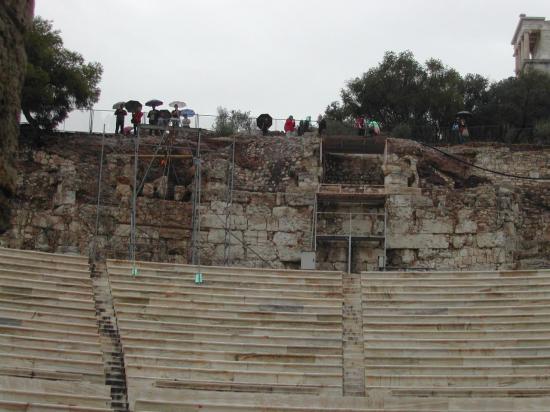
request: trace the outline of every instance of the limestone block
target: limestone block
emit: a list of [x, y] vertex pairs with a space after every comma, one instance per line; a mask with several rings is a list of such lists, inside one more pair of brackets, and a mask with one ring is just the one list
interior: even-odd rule
[[276, 232], [273, 238], [273, 242], [278, 246], [293, 246], [297, 245], [298, 241], [298, 236], [294, 233], [280, 232]]
[[446, 234], [453, 233], [453, 226], [450, 220], [436, 219], [430, 219], [428, 220], [422, 220], [420, 232], [423, 233]]
[[261, 230], [265, 231], [267, 227], [267, 222], [265, 217], [260, 216], [256, 215], [253, 215], [248, 217], [247, 226], [248, 230]]
[[[244, 259], [245, 255], [244, 249], [242, 245], [231, 245], [229, 249], [229, 258], [232, 260], [240, 259]], [[224, 244], [220, 244], [216, 246], [212, 256], [214, 260], [215, 259], [222, 261], [224, 258], [225, 248]]]
[[[277, 248], [270, 244], [259, 244], [250, 247], [258, 254], [261, 258], [267, 261], [273, 261], [277, 259]], [[247, 253], [247, 257], [250, 259], [257, 259], [257, 257], [254, 253], [249, 250]]]
[[246, 214], [249, 216], [259, 216], [267, 218], [267, 217], [271, 215], [271, 209], [268, 207], [263, 205], [251, 204], [246, 207]]
[[393, 234], [387, 237], [387, 247], [393, 249], [412, 249], [410, 248], [419, 249], [447, 249], [449, 245], [448, 237], [441, 234], [419, 234], [415, 235], [407, 234], [396, 236]]
[[297, 215], [293, 216], [280, 217], [278, 223], [278, 227], [280, 231], [292, 232], [301, 231], [306, 231], [310, 230], [310, 220], [306, 219], [301, 216]]
[[297, 209], [286, 206], [282, 206], [278, 207], [274, 207], [272, 211], [272, 213], [273, 217], [277, 218], [294, 216], [298, 213]]
[[281, 245], [277, 247], [277, 253], [280, 261], [287, 262], [301, 262], [301, 251], [299, 247], [285, 246]]
[[54, 197], [54, 206], [65, 205], [74, 205], [76, 201], [76, 192], [73, 190], [68, 190], [63, 187], [63, 185], [58, 185], [56, 193]]
[[463, 220], [458, 223], [455, 228], [455, 233], [459, 234], [472, 233], [476, 233], [478, 228], [476, 222], [471, 220]]
[[130, 186], [131, 185], [123, 184], [117, 184], [116, 188], [116, 192], [117, 196], [123, 199], [127, 199], [131, 198], [132, 194], [132, 190]]
[[476, 237], [477, 241], [477, 246], [480, 248], [490, 248], [504, 246], [506, 240], [504, 232], [498, 232], [494, 233], [490, 232], [491, 233], [478, 233]]
[[178, 185], [174, 187], [174, 200], [177, 201], [182, 201], [187, 191], [186, 187]]
[[148, 198], [152, 198], [154, 195], [154, 191], [155, 191], [153, 183], [146, 183], [143, 185], [142, 194], [143, 196]]
[[210, 228], [224, 228], [225, 222], [225, 217], [223, 216], [212, 214], [205, 214], [201, 215], [201, 227], [205, 229]]

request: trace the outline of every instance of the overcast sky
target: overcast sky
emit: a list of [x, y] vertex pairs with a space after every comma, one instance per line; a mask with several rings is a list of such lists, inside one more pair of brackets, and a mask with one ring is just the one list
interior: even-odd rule
[[165, 101], [182, 100], [199, 113], [214, 114], [217, 106], [250, 111], [254, 114], [267, 112], [276, 117], [318, 115], [331, 101], [339, 99], [339, 93], [346, 81], [361, 74], [380, 62], [385, 51], [411, 50], [420, 62], [434, 56], [461, 73], [479, 73], [495, 81], [513, 75], [514, 61], [510, 44], [520, 13], [550, 18], [550, 0], [330, 0], [61, 0], [36, 0], [36, 14], [53, 21], [55, 28], [60, 30], [66, 47], [81, 52], [87, 61], [99, 61], [104, 67], [101, 98], [95, 108], [111, 108], [113, 103], [120, 100], [157, 98]]

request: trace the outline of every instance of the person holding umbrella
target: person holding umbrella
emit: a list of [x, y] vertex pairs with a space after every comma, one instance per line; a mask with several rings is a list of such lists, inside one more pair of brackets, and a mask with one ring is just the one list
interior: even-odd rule
[[184, 102], [180, 101], [174, 101], [169, 104], [169, 106], [174, 108], [175, 109], [171, 112], [171, 116], [172, 126], [177, 127], [179, 127], [181, 114], [179, 108], [180, 107], [185, 107], [186, 105]]
[[290, 115], [286, 120], [284, 125], [284, 129], [285, 133], [287, 136], [288, 137], [293, 135], [295, 130], [295, 125], [296, 127], [295, 121], [292, 115]]
[[138, 131], [137, 133], [138, 126], [141, 122], [142, 117], [143, 113], [140, 108], [136, 108], [132, 113], [132, 117], [131, 121], [133, 125], [133, 131], [135, 136], [137, 136]]
[[272, 118], [269, 114], [265, 113], [259, 115], [256, 120], [256, 123], [258, 127], [262, 132], [263, 136], [267, 136], [268, 134], [268, 130], [272, 125], [273, 118], [272, 120]]
[[124, 110], [124, 103], [120, 103], [113, 114], [116, 116], [116, 119], [115, 134], [123, 133], [124, 131], [124, 119], [127, 114], [128, 114], [126, 110]]
[[[163, 102], [159, 100], [155, 99], [154, 99], [145, 103], [146, 106], [152, 107], [152, 110], [149, 111], [147, 115], [148, 120], [150, 125], [157, 126], [159, 122], [160, 112], [155, 108], [158, 106], [163, 104]], [[155, 130], [155, 135], [159, 135], [159, 130]], [[152, 133], [152, 129], [150, 129], [149, 134], [151, 137]]]

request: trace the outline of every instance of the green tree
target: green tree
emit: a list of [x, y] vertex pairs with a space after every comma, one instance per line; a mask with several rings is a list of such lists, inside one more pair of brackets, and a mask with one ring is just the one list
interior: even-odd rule
[[361, 76], [349, 81], [341, 92], [342, 103], [334, 102], [326, 108], [327, 117], [340, 120], [362, 114], [369, 114], [380, 120], [388, 130], [399, 125], [408, 125], [413, 127], [428, 126], [436, 128], [447, 127], [452, 121], [458, 111], [476, 103], [480, 98], [478, 89], [482, 86], [486, 89], [488, 80], [478, 75], [469, 75], [466, 82], [456, 70], [448, 67], [436, 59], [430, 59], [423, 64], [419, 63], [410, 50], [401, 53], [387, 52], [377, 67], [372, 68]]
[[246, 112], [238, 110], [229, 110], [223, 107], [218, 107], [217, 110], [218, 113], [213, 127], [216, 133], [221, 136], [229, 136], [238, 133], [250, 133], [252, 126], [252, 120], [250, 117], [250, 112]]
[[100, 93], [98, 86], [103, 70], [100, 63], [85, 63], [84, 58], [78, 52], [70, 51], [63, 47], [63, 42], [59, 31], [53, 29], [52, 23], [39, 17], [35, 17], [32, 28], [25, 35], [25, 45], [28, 58], [26, 77], [22, 93], [22, 111], [29, 124], [35, 127], [51, 130], [64, 120], [72, 110], [90, 108], [98, 101]]

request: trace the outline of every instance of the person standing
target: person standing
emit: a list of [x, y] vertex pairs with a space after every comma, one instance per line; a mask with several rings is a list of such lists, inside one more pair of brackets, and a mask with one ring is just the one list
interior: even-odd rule
[[361, 115], [360, 115], [356, 117], [355, 121], [355, 125], [354, 125], [357, 130], [357, 135], [360, 136], [364, 136], [365, 134], [365, 120], [363, 116]]
[[[159, 111], [155, 108], [157, 107], [153, 106], [151, 111], [149, 111], [147, 116], [149, 121], [150, 126], [151, 125], [156, 126], [158, 125], [159, 115]], [[154, 135], [159, 135], [158, 130], [156, 130]], [[152, 129], [151, 128], [148, 135], [152, 135]]]
[[284, 126], [284, 130], [287, 137], [291, 136], [294, 133], [296, 125], [292, 115], [290, 115], [286, 120]]
[[132, 117], [131, 121], [133, 125], [133, 131], [135, 136], [137, 136], [138, 131], [138, 127], [141, 122], [142, 116], [143, 116], [143, 112], [138, 108], [132, 113]]
[[116, 118], [115, 134], [122, 133], [124, 133], [124, 119], [127, 114], [126, 110], [124, 110], [124, 105], [122, 104], [115, 110], [114, 114]]
[[177, 104], [174, 105], [174, 109], [171, 113], [171, 116], [172, 126], [177, 127], [179, 127], [180, 119], [180, 112]]
[[320, 114], [319, 115], [317, 119], [318, 127], [318, 133], [320, 137], [326, 129], [327, 127], [326, 119]]

